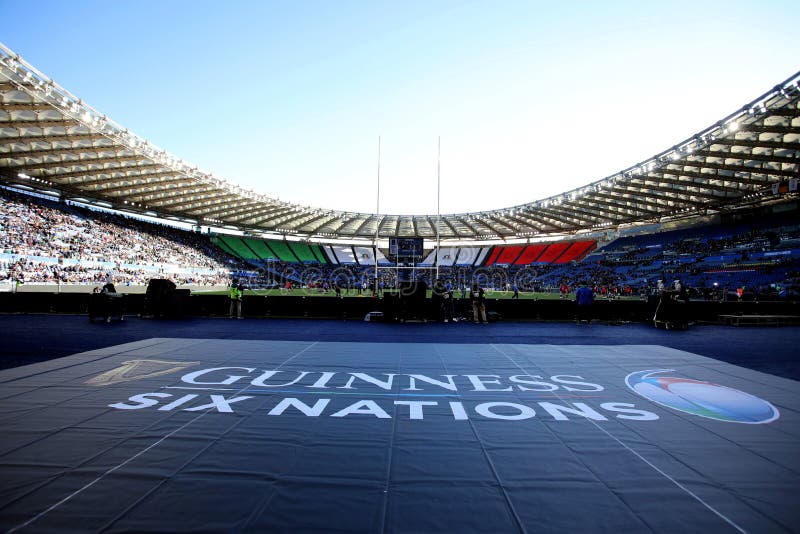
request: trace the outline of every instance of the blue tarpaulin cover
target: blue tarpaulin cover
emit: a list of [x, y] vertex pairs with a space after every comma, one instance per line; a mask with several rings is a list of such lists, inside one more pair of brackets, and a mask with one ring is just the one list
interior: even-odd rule
[[157, 338], [115, 346], [0, 372], [0, 530], [28, 532], [109, 531], [472, 532], [676, 532], [793, 531], [800, 525], [800, 383], [749, 370], [687, 352], [655, 345], [559, 345], [318, 342]]

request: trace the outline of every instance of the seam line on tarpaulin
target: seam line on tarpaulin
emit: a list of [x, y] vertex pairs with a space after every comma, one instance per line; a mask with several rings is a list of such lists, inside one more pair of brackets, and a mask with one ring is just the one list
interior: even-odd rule
[[[506, 489], [496, 468], [484, 444], [479, 435], [472, 419], [468, 417], [467, 421], [474, 436], [502, 494], [510, 512], [510, 514], [520, 531], [524, 533], [527, 532], [523, 522], [515, 508], [512, 500]], [[434, 350], [441, 362], [446, 374], [450, 374], [446, 363], [440, 351], [436, 345], [433, 345]]]
[[[136, 508], [142, 502], [169, 481], [178, 475], [197, 458], [211, 447], [217, 443], [240, 425], [248, 419], [243, 417], [237, 420], [231, 425], [221, 434], [212, 439], [204, 446], [170, 474], [162, 477], [160, 481], [149, 489], [132, 503], [119, 513], [112, 519], [106, 522], [98, 531], [102, 532], [111, 528], [114, 524]], [[266, 399], [255, 409], [256, 411], [267, 403], [270, 399]], [[206, 415], [210, 410], [203, 413], [200, 415]]]
[[[724, 368], [735, 365], [718, 361], [711, 358], [679, 349], [658, 345], [613, 345], [607, 347], [618, 349], [624, 347], [628, 349], [641, 347], [647, 349], [657, 348], [679, 353], [689, 357], [699, 358], [700, 362], [684, 361], [679, 364], [672, 361], [665, 363], [665, 367], [676, 367], [687, 366], [698, 367], [710, 372], [734, 378], [738, 381], [746, 380], [744, 378], [724, 371]], [[701, 426], [694, 416], [670, 410], [668, 413], [686, 423], [694, 426], [740, 447], [745, 450], [795, 474], [800, 474], [790, 467], [781, 465], [753, 450], [749, 449], [706, 427]], [[771, 426], [770, 431], [790, 440], [798, 440], [800, 436], [791, 433], [780, 427]], [[606, 357], [602, 361], [608, 365], [618, 369], [626, 375], [631, 372], [631, 368], [623, 366], [612, 358]], [[800, 413], [784, 405], [779, 405], [773, 402], [772, 404], [781, 409], [781, 413], [791, 413], [796, 415]], [[629, 392], [628, 386], [615, 386], [621, 391]], [[564, 351], [563, 345], [551, 346], [556, 350]], [[761, 373], [757, 371], [740, 368], [751, 373]], [[641, 437], [638, 432], [623, 424], [627, 428]], [[769, 386], [757, 381], [753, 381], [759, 386]], [[781, 389], [781, 393], [789, 393]]]
[[[277, 492], [273, 484], [271, 491], [259, 501], [259, 502], [253, 509], [249, 516], [241, 521], [241, 525], [240, 529], [244, 531], [248, 531], [252, 530], [251, 524], [259, 519], [271, 502]], [[279, 369], [296, 357], [302, 354], [320, 342], [316, 341], [275, 368], [275, 370]], [[308, 434], [306, 433], [303, 438], [303, 443], [307, 438]], [[265, 404], [271, 397], [268, 396], [264, 403]], [[283, 475], [283, 470], [280, 474]]]
[[[383, 485], [383, 493], [384, 497], [382, 501], [380, 523], [381, 532], [386, 532], [389, 530], [387, 524], [389, 506], [391, 481], [391, 476], [394, 458], [394, 446], [396, 438], [398, 421], [398, 405], [393, 404], [392, 427], [388, 449], [388, 453], [387, 464], [385, 474], [385, 481]], [[402, 367], [402, 350], [397, 356], [397, 362], [395, 368], [396, 374], [399, 374]]]
[[[642, 461], [675, 485], [735, 529], [743, 534], [747, 534], [747, 531], [725, 515], [716, 509], [700, 497], [678, 481], [652, 463], [643, 456], [592, 420], [588, 419], [595, 427], [618, 443], [624, 448]], [[527, 373], [525, 369], [519, 365], [516, 361], [501, 350], [495, 344], [491, 344], [492, 348], [507, 358], [519, 369]]]
[[[775, 523], [788, 530], [792, 530], [775, 517], [769, 516], [762, 510], [752, 505], [748, 497], [729, 487], [726, 483], [710, 477], [694, 466], [666, 451], [659, 445], [648, 440], [639, 431], [622, 421], [618, 421], [624, 428], [636, 436], [649, 443], [652, 447], [693, 473], [711, 482], [737, 499], [741, 504], [760, 516], [771, 522]], [[772, 465], [796, 475], [797, 471], [790, 467], [779, 464], [773, 460], [730, 439], [710, 428], [700, 425], [697, 418], [691, 415], [673, 410], [667, 409], [664, 412], [686, 424], [692, 426]], [[722, 373], [714, 366], [709, 364], [715, 361], [710, 358], [674, 348], [661, 346], [660, 348], [699, 357], [700, 363], [686, 361], [681, 364], [709, 370], [715, 373]], [[796, 439], [793, 435], [773, 426], [772, 431], [785, 438]], [[606, 363], [615, 367], [626, 374], [631, 370], [619, 365], [611, 359], [605, 359]], [[629, 389], [619, 386], [620, 390], [625, 391]], [[557, 350], [564, 350], [562, 346], [558, 346]], [[716, 362], [721, 366], [723, 362]], [[743, 377], [736, 377], [739, 381]], [[672, 363], [666, 366], [671, 367]]]
[[[15, 497], [9, 501], [3, 504], [3, 506], [8, 506], [25, 498], [45, 486], [58, 480], [72, 471], [84, 466], [122, 444], [140, 436], [144, 432], [176, 416], [181, 412], [170, 412], [163, 417], [140, 429], [130, 436], [121, 439], [112, 445], [81, 460], [78, 463], [72, 470], [62, 470], [62, 472], [52, 476], [31, 488], [24, 493]], [[94, 419], [102, 417], [113, 411], [111, 408], [78, 422], [67, 428], [63, 428], [36, 439], [23, 445], [18, 446], [11, 450], [4, 452], [3, 456], [14, 453], [19, 450], [48, 438], [56, 435], [65, 430], [73, 429]], [[150, 338], [153, 339], [160, 339], [163, 341], [169, 341], [175, 338]], [[224, 362], [234, 360], [233, 356]], [[142, 348], [150, 347], [154, 345], [147, 345]], [[94, 392], [90, 392], [85, 395], [90, 395]], [[128, 350], [118, 354], [124, 354]], [[73, 399], [82, 397], [80, 396]]]
[[[620, 420], [618, 423], [630, 432], [645, 441], [672, 460], [692, 472], [712, 482], [735, 497], [741, 504], [760, 516], [788, 530], [792, 530], [776, 518], [768, 515], [762, 510], [751, 504], [750, 499], [739, 492], [728, 487], [724, 482], [711, 478], [696, 468], [666, 451], [657, 444], [650, 442], [639, 431]], [[672, 416], [687, 424], [705, 432], [753, 456], [785, 471], [797, 475], [797, 471], [791, 467], [782, 465], [760, 453], [730, 439], [710, 428], [702, 426], [694, 416], [671, 410], [665, 410]], [[710, 370], [716, 373], [722, 372], [714, 366], [708, 367], [715, 362], [724, 365], [710, 358], [672, 347], [654, 346], [672, 352], [677, 352], [688, 357], [695, 357], [700, 358], [700, 364], [687, 360], [681, 364]], [[604, 362], [626, 374], [630, 372], [629, 368], [623, 367], [611, 358], [604, 358]], [[793, 440], [795, 436], [771, 425], [771, 430], [786, 439]], [[564, 351], [564, 345], [552, 346], [555, 350]], [[629, 392], [629, 388], [615, 385], [619, 390]], [[674, 366], [673, 361], [666, 366]], [[727, 376], [735, 376], [725, 373], [721, 373]], [[735, 377], [739, 380], [743, 380], [743, 377]], [[646, 348], [653, 348], [653, 346], [646, 346]]]
[[[85, 466], [90, 462], [120, 445], [139, 436], [144, 432], [176, 416], [181, 412], [170, 412], [162, 418], [157, 420], [135, 432], [133, 435], [121, 439], [113, 445], [102, 450], [80, 461], [74, 469]], [[46, 439], [56, 435], [65, 430], [71, 429], [95, 419], [102, 417], [114, 410], [107, 409], [104, 411], [96, 414], [74, 424], [70, 427], [60, 429], [3, 453], [2, 457], [10, 454]], [[67, 469], [60, 473], [52, 476], [22, 494], [15, 497], [3, 505], [6, 506], [15, 503], [33, 493], [43, 487], [57, 480], [70, 473]], [[177, 338], [150, 338], [153, 340], [161, 340], [156, 345], [161, 343], [175, 340]], [[130, 349], [122, 352], [109, 355], [114, 356], [126, 353], [137, 349]], [[91, 391], [83, 395], [71, 399], [72, 400], [93, 394], [95, 392]], [[224, 361], [226, 363], [235, 359], [235, 355]], [[147, 348], [155, 345], [145, 345], [137, 348]], [[37, 388], [35, 391], [42, 388]]]
[[[97, 483], [106, 477], [157, 446], [185, 428], [189, 426], [210, 412], [212, 407], [178, 428], [165, 435], [157, 441], [116, 466], [108, 470], [90, 482], [49, 507], [27, 521], [10, 529], [8, 533], [12, 533], [28, 526], [46, 515]], [[281, 367], [293, 359], [302, 354], [318, 343], [315, 341], [300, 351], [294, 354], [276, 368]], [[236, 396], [246, 391], [251, 385], [249, 384], [236, 393]]]
[[[597, 483], [604, 487], [607, 492], [615, 499], [644, 527], [651, 529], [650, 525], [638, 514], [633, 510], [626, 500], [610, 487], [608, 483], [595, 472], [580, 455], [547, 424], [542, 424], [543, 428], [576, 460]], [[503, 356], [501, 359], [502, 362], [510, 361], [515, 367], [527, 373], [520, 365], [506, 354], [492, 345], [492, 349]], [[575, 398], [570, 395], [560, 395], [555, 393], [551, 396], [557, 398], [563, 402], [565, 398]], [[528, 362], [529, 365], [533, 365], [539, 368], [543, 374], [547, 374], [542, 368], [532, 362]], [[526, 402], [517, 392], [515, 395], [521, 402]], [[552, 345], [548, 348], [555, 349]]]
[[[214, 438], [169, 475], [161, 477], [161, 480], [114, 517], [97, 530], [101, 532], [105, 531], [131, 511], [146, 498], [159, 489], [167, 482], [177, 475], [187, 466], [213, 445], [219, 442], [219, 440], [246, 420], [244, 418], [240, 418], [220, 435]], [[198, 419], [209, 412], [202, 413]]]

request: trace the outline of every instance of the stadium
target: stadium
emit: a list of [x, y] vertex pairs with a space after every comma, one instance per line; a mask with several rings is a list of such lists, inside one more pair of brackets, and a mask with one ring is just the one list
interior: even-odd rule
[[[0, 321], [6, 332], [0, 381], [2, 429], [0, 523], [5, 531], [174, 531], [411, 532], [652, 531], [791, 532], [798, 526], [800, 371], [796, 355], [800, 320], [800, 74], [765, 82], [763, 93], [681, 141], [614, 173], [549, 197], [487, 211], [409, 215], [349, 211], [281, 200], [208, 173], [119, 124], [40, 71], [14, 50], [0, 44]], [[591, 288], [590, 312], [576, 306], [576, 289]], [[485, 316], [479, 315], [476, 291], [485, 292]], [[243, 291], [236, 313], [234, 287]]]

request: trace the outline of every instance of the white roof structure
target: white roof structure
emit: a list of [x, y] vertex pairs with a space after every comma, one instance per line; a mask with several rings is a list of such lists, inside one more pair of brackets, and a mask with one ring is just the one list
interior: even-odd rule
[[0, 183], [54, 192], [64, 198], [201, 225], [232, 228], [255, 233], [279, 234], [313, 238], [364, 238], [415, 237], [470, 240], [527, 238], [606, 228], [685, 215], [713, 213], [760, 200], [772, 194], [772, 186], [800, 176], [800, 72], [783, 82], [734, 113], [672, 147], [608, 177], [555, 196], [497, 210], [443, 215], [397, 215], [349, 212], [290, 203], [250, 191], [200, 169], [123, 128], [41, 73], [0, 43]]

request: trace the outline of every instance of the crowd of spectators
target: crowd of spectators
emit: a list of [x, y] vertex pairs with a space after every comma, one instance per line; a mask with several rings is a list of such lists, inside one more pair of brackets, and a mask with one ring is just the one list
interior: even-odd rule
[[675, 239], [665, 234], [659, 243], [653, 246], [653, 236], [645, 236], [640, 240], [628, 239], [624, 246], [598, 250], [587, 260], [617, 273], [617, 277], [652, 289], [657, 280], [667, 283], [677, 280], [690, 287], [693, 294], [699, 298], [712, 299], [727, 299], [731, 293], [742, 299], [743, 294], [750, 297], [796, 295], [796, 272], [800, 265], [800, 226], [794, 221], [782, 221], [772, 225], [745, 225], [729, 229], [711, 228], [682, 231]]
[[[58, 284], [100, 284], [111, 275], [118, 285], [143, 285], [153, 278], [169, 278], [178, 285], [226, 285], [232, 276], [242, 279], [251, 287], [313, 290], [348, 295], [373, 291], [376, 275], [373, 266], [305, 264], [275, 261], [254, 265], [237, 260], [216, 247], [206, 235], [109, 213], [31, 196], [0, 188], [0, 281]], [[443, 266], [436, 272], [430, 269], [411, 271], [387, 267], [378, 268], [378, 290], [393, 290], [406, 280], [423, 281], [432, 288], [436, 275], [463, 298], [473, 282], [492, 290], [535, 292], [559, 292], [566, 297], [581, 284], [589, 285], [599, 297], [644, 296], [657, 293], [658, 279], [667, 284], [678, 278], [707, 298], [738, 289], [759, 293], [794, 294], [798, 291], [798, 254], [764, 254], [779, 250], [800, 249], [800, 227], [796, 224], [774, 228], [748, 227], [724, 235], [685, 231], [673, 239], [651, 235], [620, 240], [621, 246], [604, 246], [579, 263], [485, 267]]]
[[57, 263], [41, 262], [29, 259], [22, 258], [15, 261], [0, 259], [0, 281], [6, 280], [15, 283], [72, 284], [102, 284], [110, 275], [116, 283], [124, 285], [146, 285], [151, 278], [168, 278], [178, 285], [227, 285], [230, 275], [225, 271], [206, 273], [191, 272], [185, 273], [145, 270], [141, 268], [117, 266], [113, 268], [84, 266], [80, 264], [62, 265]]
[[229, 270], [241, 265], [208, 242], [206, 237], [192, 232], [77, 206], [31, 197], [0, 188], [0, 278], [26, 282], [59, 283], [94, 283], [102, 281], [110, 274], [121, 284], [146, 284], [151, 277], [167, 277], [180, 284], [226, 284]]

